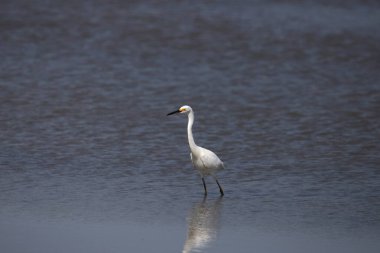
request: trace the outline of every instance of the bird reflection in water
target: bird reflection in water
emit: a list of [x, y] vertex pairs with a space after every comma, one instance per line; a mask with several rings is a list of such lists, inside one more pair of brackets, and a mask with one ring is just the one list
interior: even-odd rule
[[221, 210], [222, 204], [222, 196], [216, 200], [212, 201], [207, 201], [205, 197], [201, 202], [195, 204], [191, 210], [187, 219], [188, 223], [188, 227], [187, 236], [186, 240], [184, 244], [183, 253], [187, 253], [191, 252], [198, 251], [205, 248], [213, 241], [217, 238], [217, 234], [219, 227], [219, 218]]

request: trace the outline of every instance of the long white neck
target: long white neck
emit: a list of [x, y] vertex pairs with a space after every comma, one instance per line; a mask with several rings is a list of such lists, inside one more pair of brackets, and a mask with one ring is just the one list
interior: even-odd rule
[[194, 121], [194, 114], [192, 109], [188, 115], [188, 125], [187, 129], [188, 135], [188, 140], [190, 148], [192, 152], [192, 153], [196, 152], [196, 151], [198, 147], [195, 143], [194, 140], [192, 132], [192, 128]]

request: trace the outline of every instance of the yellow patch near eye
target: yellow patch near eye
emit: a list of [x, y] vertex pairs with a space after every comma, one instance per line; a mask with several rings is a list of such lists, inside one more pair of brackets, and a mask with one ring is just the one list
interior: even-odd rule
[[186, 109], [181, 107], [179, 110], [181, 112], [185, 111]]

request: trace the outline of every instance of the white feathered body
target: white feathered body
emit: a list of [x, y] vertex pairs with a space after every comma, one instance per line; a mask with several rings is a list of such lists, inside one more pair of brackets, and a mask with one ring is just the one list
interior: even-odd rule
[[195, 150], [190, 153], [190, 157], [192, 161], [194, 167], [198, 170], [202, 177], [210, 175], [214, 176], [216, 172], [221, 170], [225, 168], [223, 163], [216, 154], [209, 150], [198, 146]]

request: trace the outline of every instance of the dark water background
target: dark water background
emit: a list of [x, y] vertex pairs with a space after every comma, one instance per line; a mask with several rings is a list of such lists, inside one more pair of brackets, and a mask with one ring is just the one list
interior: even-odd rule
[[[263, 252], [378, 252], [380, 232], [380, 4], [376, 1], [167, 1], [17, 1], [0, 2], [0, 252], [182, 252]], [[227, 195], [219, 200], [216, 183], [208, 180], [210, 194], [204, 201], [201, 179], [191, 166], [186, 134], [187, 117], [180, 115], [166, 118], [166, 114], [184, 104], [191, 105], [195, 111], [194, 135], [196, 143], [217, 152], [228, 168], [218, 175]]]

